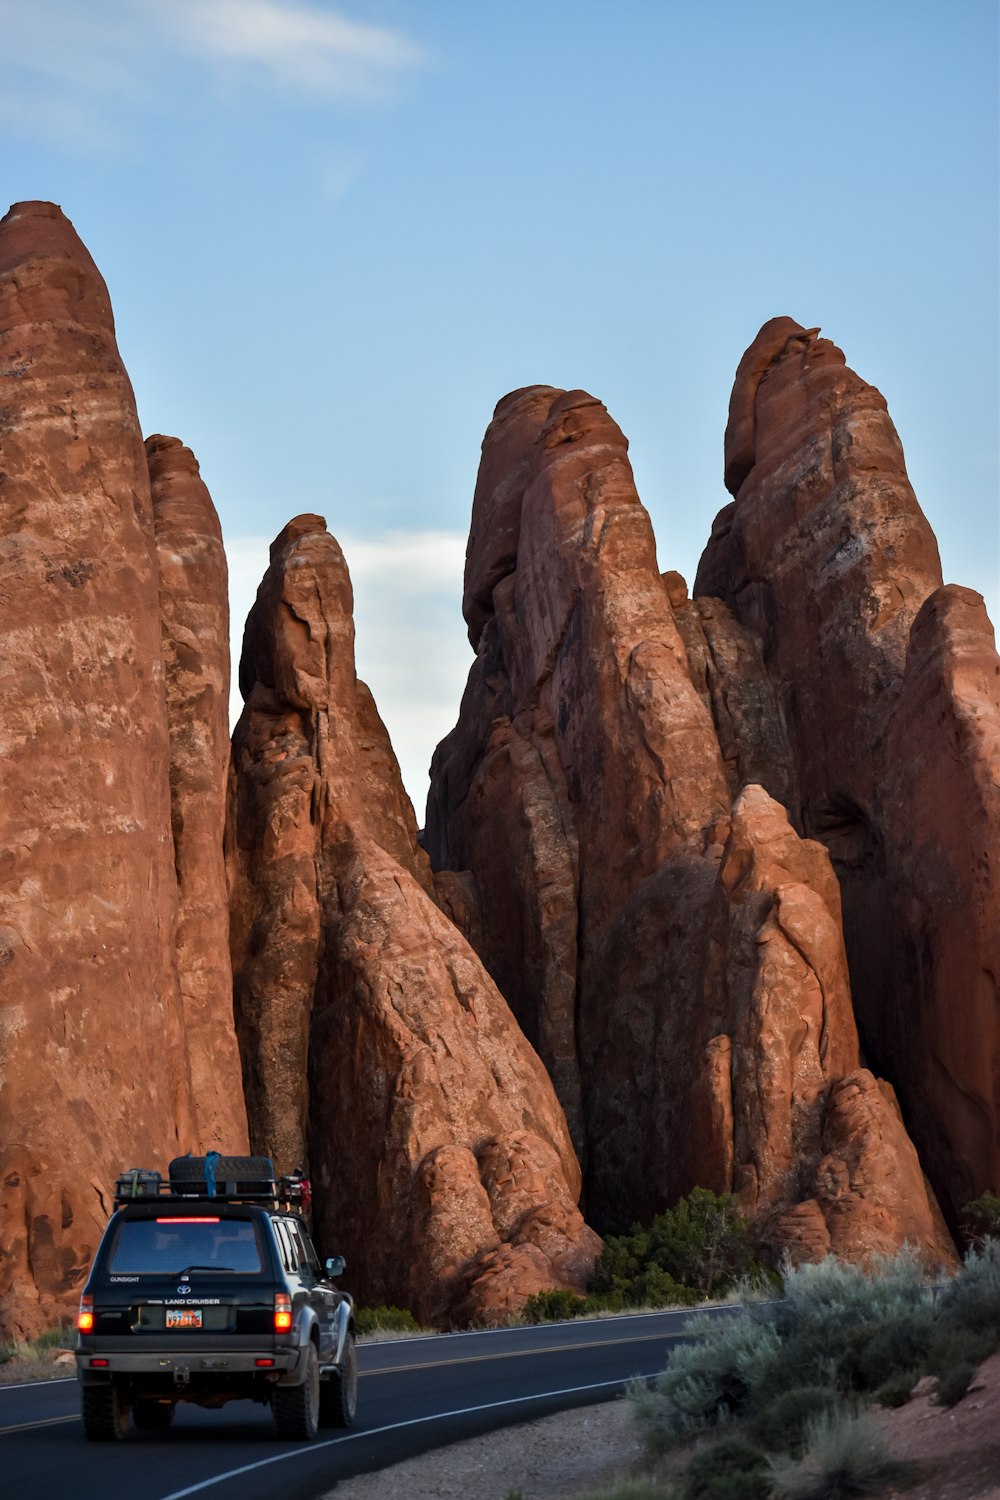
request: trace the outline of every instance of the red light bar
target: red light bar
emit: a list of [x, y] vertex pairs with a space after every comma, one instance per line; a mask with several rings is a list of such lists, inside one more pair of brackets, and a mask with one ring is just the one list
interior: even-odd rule
[[270, 1368], [274, 1367], [275, 1362], [273, 1358], [255, 1358], [255, 1367], [262, 1368]]
[[204, 1216], [192, 1217], [166, 1216], [155, 1219], [158, 1224], [212, 1224], [219, 1223], [221, 1219], [217, 1216], [213, 1217]]
[[90, 1363], [91, 1367], [100, 1368], [107, 1368], [109, 1365], [109, 1360], [106, 1358], [91, 1358]]

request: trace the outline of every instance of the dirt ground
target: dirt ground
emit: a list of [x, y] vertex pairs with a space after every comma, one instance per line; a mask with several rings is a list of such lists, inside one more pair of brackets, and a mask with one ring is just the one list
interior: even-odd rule
[[[625, 1400], [568, 1412], [444, 1448], [379, 1472], [340, 1483], [327, 1500], [504, 1500], [518, 1491], [524, 1500], [581, 1500], [588, 1490], [652, 1472], [637, 1438]], [[1000, 1357], [999, 1353], [984, 1364], [963, 1400], [950, 1410], [933, 1404], [928, 1394], [915, 1395], [905, 1407], [877, 1412], [895, 1456], [908, 1464], [906, 1480], [882, 1490], [876, 1500], [1000, 1500]], [[683, 1459], [675, 1454], [669, 1464], [657, 1467], [657, 1477], [664, 1479]]]

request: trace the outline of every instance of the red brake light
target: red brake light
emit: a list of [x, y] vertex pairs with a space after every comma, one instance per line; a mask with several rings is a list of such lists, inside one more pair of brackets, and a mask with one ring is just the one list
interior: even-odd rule
[[92, 1358], [90, 1361], [90, 1366], [96, 1368], [108, 1368], [110, 1361], [106, 1358]]
[[275, 1362], [273, 1358], [256, 1358], [254, 1363], [256, 1368], [270, 1368], [274, 1367]]
[[94, 1325], [93, 1296], [89, 1295], [81, 1296], [77, 1323], [78, 1331], [85, 1333], [92, 1332]]
[[291, 1299], [288, 1294], [276, 1293], [274, 1300], [274, 1327], [276, 1332], [286, 1332], [292, 1329], [292, 1320]]
[[216, 1224], [220, 1222], [219, 1216], [213, 1217], [203, 1216], [189, 1217], [165, 1216], [156, 1218], [156, 1222], [160, 1224]]

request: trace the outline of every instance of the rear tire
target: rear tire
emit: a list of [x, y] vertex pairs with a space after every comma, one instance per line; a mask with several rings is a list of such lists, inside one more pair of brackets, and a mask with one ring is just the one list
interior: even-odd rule
[[133, 1409], [133, 1420], [136, 1427], [142, 1430], [161, 1431], [168, 1429], [171, 1425], [175, 1414], [175, 1407], [173, 1403], [144, 1399], [136, 1399]]
[[319, 1426], [326, 1427], [350, 1427], [355, 1419], [357, 1403], [357, 1360], [355, 1340], [353, 1333], [347, 1333], [342, 1360], [339, 1368], [320, 1383]]
[[113, 1378], [108, 1384], [85, 1386], [81, 1388], [81, 1405], [83, 1422], [86, 1438], [91, 1441], [119, 1441], [125, 1437], [128, 1427], [129, 1409], [124, 1388], [119, 1380]]
[[320, 1389], [318, 1356], [315, 1345], [311, 1343], [307, 1346], [305, 1365], [305, 1377], [301, 1385], [293, 1386], [276, 1386], [272, 1393], [272, 1406], [278, 1439], [294, 1441], [311, 1441], [316, 1437], [319, 1424]]

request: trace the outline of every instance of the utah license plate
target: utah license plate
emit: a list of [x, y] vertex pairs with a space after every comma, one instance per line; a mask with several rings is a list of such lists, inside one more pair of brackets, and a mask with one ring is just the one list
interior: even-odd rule
[[182, 1308], [166, 1308], [165, 1329], [201, 1329], [203, 1325], [203, 1314], [202, 1309]]

